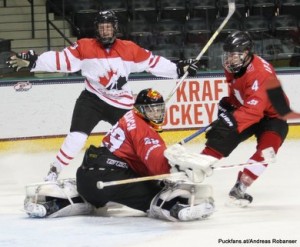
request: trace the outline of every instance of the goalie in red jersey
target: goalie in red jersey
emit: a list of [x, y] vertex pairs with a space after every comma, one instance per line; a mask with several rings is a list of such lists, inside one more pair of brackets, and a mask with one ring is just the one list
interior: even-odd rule
[[[229, 193], [229, 195], [235, 205], [241, 206], [245, 206], [252, 202], [252, 196], [246, 193], [246, 189], [262, 174], [268, 165], [262, 154], [262, 150], [269, 148], [273, 149], [276, 154], [288, 134], [288, 125], [286, 121], [282, 119], [278, 112], [274, 107], [268, 96], [267, 91], [269, 85], [279, 81], [273, 68], [270, 64], [260, 57], [252, 53], [253, 41], [247, 32], [237, 31], [228, 36], [224, 43], [223, 65], [225, 69], [226, 80], [229, 84], [230, 90], [229, 96], [222, 98], [219, 104], [218, 119], [213, 123], [211, 128], [206, 134], [207, 139], [206, 146], [202, 153], [219, 159], [229, 156], [232, 151], [243, 141], [254, 135], [257, 141], [256, 152], [249, 158], [249, 163], [261, 162], [264, 164], [248, 166], [238, 173], [238, 178], [234, 186]], [[287, 98], [282, 91], [281, 96], [288, 107], [288, 102]], [[286, 114], [286, 111], [281, 114]]]
[[[218, 159], [201, 154], [190, 153], [183, 147], [167, 149], [165, 143], [158, 133], [161, 130], [165, 114], [165, 104], [162, 95], [158, 92], [149, 88], [141, 91], [135, 100], [134, 109], [127, 112], [111, 129], [103, 139], [101, 147], [90, 146], [85, 153], [82, 165], [78, 168], [76, 176], [77, 190], [80, 196], [71, 206], [66, 200], [62, 208], [51, 200], [41, 203], [32, 203], [28, 199], [24, 210], [32, 217], [50, 217], [65, 216], [66, 207], [70, 207], [71, 213], [75, 214], [82, 208], [86, 210], [90, 208], [86, 204], [99, 208], [103, 207], [109, 202], [118, 203], [140, 211], [147, 212], [149, 217], [173, 221], [186, 221], [199, 220], [209, 217], [214, 211], [214, 206], [211, 186], [202, 183], [205, 177], [211, 175], [212, 171], [211, 165]], [[170, 178], [163, 181], [153, 180], [105, 187], [101, 189], [97, 188], [97, 181], [107, 182], [155, 175], [170, 174]], [[172, 175], [180, 171], [182, 172], [180, 177]], [[78, 206], [79, 210], [72, 213]], [[32, 198], [39, 198], [35, 194]]]
[[[166, 148], [164, 141], [157, 132], [161, 131], [161, 127], [164, 121], [165, 111], [165, 104], [163, 98], [159, 92], [151, 89], [145, 89], [138, 94], [134, 105], [134, 109], [126, 113], [110, 131], [104, 138], [102, 142], [102, 147], [98, 148], [91, 146], [86, 152], [82, 166], [77, 171], [77, 183], [78, 191], [88, 202], [97, 207], [104, 206], [108, 201], [116, 202], [141, 211], [148, 211], [149, 216], [156, 218], [161, 218], [169, 220], [193, 220], [205, 218], [211, 214], [214, 210], [211, 194], [211, 188], [207, 185], [196, 184], [196, 204], [191, 208], [189, 204], [191, 194], [190, 187], [187, 183], [179, 183], [175, 185], [171, 183], [167, 185], [163, 185], [157, 181], [149, 181], [106, 187], [100, 190], [96, 187], [97, 181], [101, 180], [103, 182], [170, 173], [178, 171], [164, 155]], [[188, 170], [191, 172], [186, 174], [189, 181], [196, 182], [202, 182], [207, 173], [212, 170], [209, 166], [214, 159], [209, 159], [206, 164], [198, 165], [196, 159], [202, 159], [203, 155], [195, 154], [195, 161], [193, 164], [176, 160], [177, 166], [182, 170]], [[182, 153], [182, 157], [186, 154]]]

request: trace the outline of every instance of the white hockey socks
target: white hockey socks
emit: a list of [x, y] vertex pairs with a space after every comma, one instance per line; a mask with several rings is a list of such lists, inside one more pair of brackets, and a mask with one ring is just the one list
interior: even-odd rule
[[81, 151], [85, 144], [88, 137], [88, 135], [80, 132], [70, 132], [65, 139], [64, 142], [56, 156], [56, 162], [57, 162], [63, 165], [68, 165], [71, 160], [78, 155], [79, 152]]

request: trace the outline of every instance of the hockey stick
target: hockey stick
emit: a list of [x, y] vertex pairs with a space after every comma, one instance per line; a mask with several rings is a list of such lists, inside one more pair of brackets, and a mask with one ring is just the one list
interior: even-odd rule
[[189, 136], [185, 138], [178, 142], [178, 144], [182, 145], [190, 141], [198, 136], [203, 133], [207, 131], [212, 125], [212, 123], [208, 125], [204, 127], [203, 127], [195, 132]]
[[263, 162], [259, 162], [249, 163], [251, 162], [237, 164], [229, 165], [224, 165], [216, 167], [213, 167], [213, 170], [221, 170], [233, 168], [242, 167], [249, 166], [262, 165], [268, 163], [266, 160]]
[[[98, 189], [102, 189], [105, 187], [119, 185], [133, 183], [147, 181], [152, 180], [156, 180], [172, 178], [183, 176], [186, 173], [180, 172], [176, 173], [173, 173], [157, 175], [151, 176], [141, 177], [129, 179], [119, 180], [106, 182], [100, 181], [97, 182], [97, 187]], [[268, 163], [265, 160], [265, 162], [245, 163], [230, 165], [225, 165], [216, 167], [212, 167], [213, 170], [221, 170], [247, 166], [260, 165]]]
[[176, 178], [176, 177], [180, 178], [180, 177], [185, 175], [185, 173], [181, 172], [177, 172], [179, 173], [173, 173], [150, 176], [134, 178], [130, 179], [119, 180], [106, 182], [100, 181], [97, 182], [97, 188], [99, 189], [103, 189], [104, 187], [118, 185], [126, 184], [152, 180], [156, 180], [168, 178]]
[[[185, 172], [179, 172], [177, 173], [173, 173], [157, 175], [151, 176], [141, 177], [129, 179], [119, 180], [106, 182], [100, 181], [97, 182], [97, 187], [98, 189], [102, 189], [105, 187], [119, 185], [140, 182], [152, 180], [156, 180], [170, 178], [176, 178], [176, 177], [180, 178], [181, 176], [185, 176]], [[229, 165], [217, 166], [218, 167], [214, 166], [211, 168], [214, 170], [221, 170], [240, 167], [258, 165], [262, 165], [268, 163], [274, 163], [276, 155], [273, 148], [270, 147], [263, 150], [262, 149], [262, 154], [264, 158], [264, 161], [251, 163], [250, 162], [238, 164]]]
[[[202, 57], [209, 47], [213, 42], [217, 36], [221, 31], [227, 23], [235, 11], [235, 0], [228, 0], [228, 6], [229, 8], [228, 13], [226, 17], [223, 21], [219, 27], [212, 36], [206, 44], [198, 55], [195, 60], [198, 62]], [[188, 75], [188, 71], [186, 71], [177, 84], [168, 96], [165, 101], [166, 105], [168, 102], [180, 86]]]
[[276, 160], [276, 154], [273, 148], [271, 147], [262, 150], [262, 155], [264, 158], [264, 160], [260, 162], [248, 162], [239, 164], [231, 165], [225, 165], [214, 167], [212, 168], [215, 170], [221, 170], [231, 168], [242, 167], [246, 166], [261, 165], [268, 163], [274, 163]]

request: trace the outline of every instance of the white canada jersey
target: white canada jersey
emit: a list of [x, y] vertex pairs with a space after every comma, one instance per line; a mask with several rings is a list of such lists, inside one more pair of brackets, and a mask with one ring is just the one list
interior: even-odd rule
[[97, 40], [93, 38], [85, 38], [79, 40], [72, 45], [59, 52], [57, 51], [50, 51], [42, 53], [38, 58], [36, 62], [36, 66], [31, 71], [61, 72], [68, 73], [76, 72], [81, 70], [81, 74], [85, 77], [85, 86], [87, 90], [96, 95], [102, 100], [113, 106], [124, 109], [131, 109], [134, 102], [132, 92], [127, 82], [130, 74], [145, 71], [157, 76], [169, 78], [177, 78], [176, 65], [170, 61], [163, 57], [154, 55], [149, 51], [130, 41], [117, 39], [110, 49], [104, 49]]

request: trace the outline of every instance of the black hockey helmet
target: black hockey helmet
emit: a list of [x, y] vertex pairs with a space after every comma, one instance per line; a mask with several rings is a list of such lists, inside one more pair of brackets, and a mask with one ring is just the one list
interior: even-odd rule
[[[96, 37], [101, 44], [105, 47], [109, 47], [115, 42], [117, 33], [118, 31], [118, 19], [114, 11], [108, 10], [104, 10], [106, 11], [100, 11], [97, 15], [95, 19], [96, 35]], [[113, 28], [113, 35], [110, 37], [102, 37], [99, 32], [98, 27], [99, 24], [103, 24], [101, 23], [111, 23]]]
[[165, 103], [162, 95], [157, 91], [150, 88], [140, 91], [136, 98], [136, 100], [134, 106], [135, 112], [144, 119], [150, 123], [150, 124], [156, 131], [161, 132], [162, 130], [162, 125], [164, 121], [165, 113]]
[[223, 65], [226, 70], [231, 73], [238, 73], [250, 56], [252, 56], [252, 52], [253, 43], [252, 39], [249, 34], [249, 33], [242, 31], [237, 31], [227, 35], [229, 36], [225, 39], [223, 47], [224, 53], [222, 60]]

